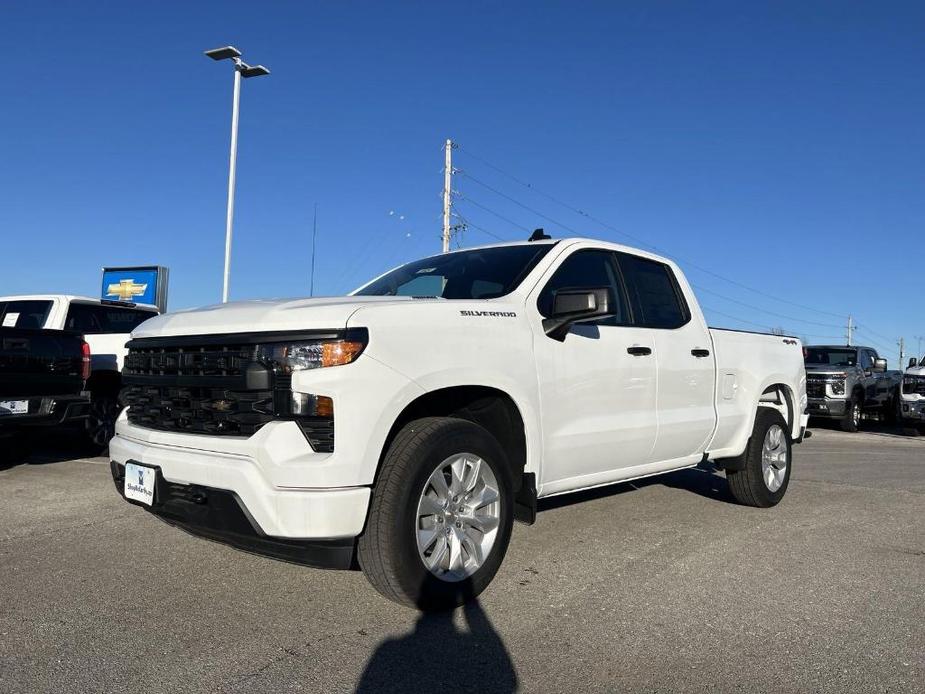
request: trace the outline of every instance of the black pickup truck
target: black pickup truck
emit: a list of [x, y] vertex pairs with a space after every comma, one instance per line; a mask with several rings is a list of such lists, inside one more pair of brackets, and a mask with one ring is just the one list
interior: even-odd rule
[[22, 451], [24, 435], [35, 427], [59, 425], [80, 422], [86, 418], [89, 410], [89, 402], [83, 391], [90, 369], [90, 349], [80, 334], [61, 331], [0, 327], [0, 459], [13, 459]]

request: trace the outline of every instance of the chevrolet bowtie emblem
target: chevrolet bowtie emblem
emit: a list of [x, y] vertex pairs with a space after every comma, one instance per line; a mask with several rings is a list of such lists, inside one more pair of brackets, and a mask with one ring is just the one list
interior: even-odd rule
[[148, 284], [135, 283], [134, 279], [123, 279], [117, 283], [109, 284], [108, 289], [107, 296], [115, 295], [121, 300], [125, 301], [137, 296], [144, 294], [147, 288]]

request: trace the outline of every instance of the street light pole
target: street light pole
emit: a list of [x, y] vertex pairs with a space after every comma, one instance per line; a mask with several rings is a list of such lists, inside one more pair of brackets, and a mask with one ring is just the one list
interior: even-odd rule
[[223, 283], [222, 296], [222, 303], [227, 303], [230, 277], [230, 264], [233, 222], [238, 130], [241, 72], [235, 65], [234, 78], [230, 155], [227, 200]]
[[234, 79], [231, 136], [227, 201], [224, 264], [222, 302], [227, 304], [230, 281], [230, 267], [234, 203], [239, 113], [240, 91], [241, 80], [270, 74], [269, 70], [262, 65], [250, 66], [241, 59], [241, 52], [232, 45], [206, 51], [205, 55], [217, 61], [231, 59], [234, 65]]

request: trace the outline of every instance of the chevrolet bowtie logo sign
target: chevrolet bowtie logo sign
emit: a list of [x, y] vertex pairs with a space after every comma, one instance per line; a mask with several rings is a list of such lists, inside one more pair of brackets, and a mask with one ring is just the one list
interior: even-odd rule
[[109, 284], [107, 292], [107, 296], [116, 296], [121, 300], [126, 301], [138, 296], [143, 295], [147, 289], [147, 284], [136, 283], [133, 279], [122, 279], [117, 283]]

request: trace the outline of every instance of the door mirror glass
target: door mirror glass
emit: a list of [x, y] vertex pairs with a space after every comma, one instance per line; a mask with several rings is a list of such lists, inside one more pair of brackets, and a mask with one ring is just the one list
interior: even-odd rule
[[887, 360], [882, 358], [875, 358], [873, 366], [872, 371], [876, 373], [884, 373], [887, 369]]
[[610, 289], [605, 287], [582, 289], [561, 289], [555, 293], [553, 301], [552, 315], [543, 320], [543, 328], [548, 336], [563, 342], [571, 325], [581, 322], [594, 320], [613, 315], [610, 303]]

